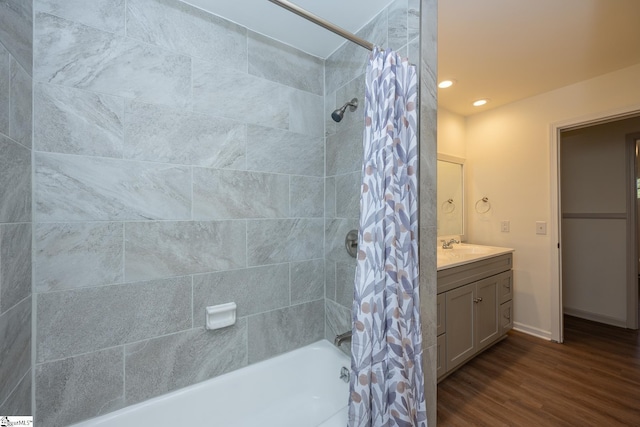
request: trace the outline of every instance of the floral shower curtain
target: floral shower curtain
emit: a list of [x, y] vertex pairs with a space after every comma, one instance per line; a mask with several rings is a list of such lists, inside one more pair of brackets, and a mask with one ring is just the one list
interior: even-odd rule
[[418, 221], [417, 168], [418, 160], [416, 126], [417, 80], [415, 67], [392, 51], [385, 51], [375, 48], [371, 55], [366, 74], [364, 152], [357, 264], [353, 307], [352, 372], [350, 387], [349, 427], [427, 426], [422, 363], [422, 339], [419, 309], [418, 272]]

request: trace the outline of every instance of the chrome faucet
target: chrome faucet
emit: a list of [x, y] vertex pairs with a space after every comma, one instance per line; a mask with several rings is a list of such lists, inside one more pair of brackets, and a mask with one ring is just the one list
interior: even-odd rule
[[334, 344], [338, 347], [345, 341], [351, 341], [352, 331], [348, 331], [343, 333], [336, 336], [334, 340]]
[[448, 242], [445, 240], [441, 240], [443, 249], [451, 249], [454, 247], [452, 246], [455, 242], [455, 244], [459, 244], [460, 242], [461, 241], [451, 238]]

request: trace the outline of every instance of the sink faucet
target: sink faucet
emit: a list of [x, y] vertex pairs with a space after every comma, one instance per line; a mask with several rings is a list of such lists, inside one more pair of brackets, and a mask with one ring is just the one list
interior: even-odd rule
[[351, 341], [352, 331], [348, 331], [343, 333], [336, 336], [334, 340], [334, 344], [338, 347], [345, 341]]
[[441, 240], [443, 249], [451, 249], [454, 247], [452, 246], [455, 242], [455, 244], [459, 244], [460, 242], [461, 241], [451, 238], [448, 242], [445, 240]]

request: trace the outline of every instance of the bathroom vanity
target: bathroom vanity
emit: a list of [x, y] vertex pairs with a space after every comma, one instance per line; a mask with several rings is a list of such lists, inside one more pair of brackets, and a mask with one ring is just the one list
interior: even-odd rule
[[464, 244], [454, 244], [451, 249], [437, 248], [437, 347], [438, 355], [437, 376], [439, 381], [479, 353], [504, 338], [513, 325], [513, 275], [512, 271], [513, 249], [487, 246]]

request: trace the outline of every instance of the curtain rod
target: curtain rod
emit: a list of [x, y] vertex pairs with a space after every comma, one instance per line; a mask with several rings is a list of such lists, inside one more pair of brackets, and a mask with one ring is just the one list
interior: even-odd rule
[[374, 47], [373, 44], [359, 37], [352, 33], [347, 31], [304, 9], [286, 0], [269, 0], [269, 1], [302, 17], [328, 30], [353, 42], [371, 51]]

